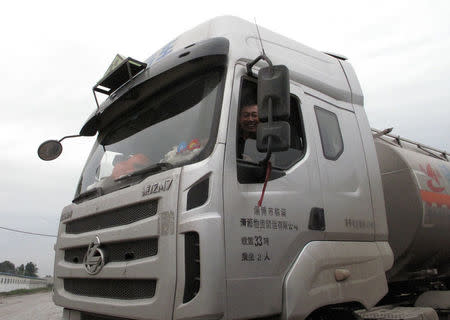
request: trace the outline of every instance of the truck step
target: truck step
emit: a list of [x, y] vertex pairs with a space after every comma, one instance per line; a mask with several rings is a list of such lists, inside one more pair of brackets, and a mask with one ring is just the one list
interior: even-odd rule
[[427, 307], [403, 307], [383, 306], [379, 306], [381, 307], [376, 307], [370, 310], [358, 310], [354, 312], [360, 319], [375, 320], [387, 319], [410, 320], [440, 320], [435, 310], [431, 308]]

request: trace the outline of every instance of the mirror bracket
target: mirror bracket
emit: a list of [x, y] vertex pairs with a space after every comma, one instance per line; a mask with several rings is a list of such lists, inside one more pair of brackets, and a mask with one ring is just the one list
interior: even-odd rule
[[247, 71], [247, 75], [253, 77], [257, 77], [253, 74], [252, 69], [255, 64], [261, 60], [262, 60], [266, 61], [269, 66], [270, 67], [274, 66], [273, 65], [270, 59], [264, 53], [262, 54], [252, 61], [248, 63], [247, 63], [246, 67]]

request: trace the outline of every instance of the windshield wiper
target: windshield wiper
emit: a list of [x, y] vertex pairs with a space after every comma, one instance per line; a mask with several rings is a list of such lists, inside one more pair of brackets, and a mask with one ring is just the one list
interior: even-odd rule
[[96, 187], [92, 189], [91, 189], [80, 194], [71, 201], [74, 203], [78, 203], [82, 201], [83, 200], [96, 198], [104, 194], [103, 189], [100, 187]]
[[115, 181], [119, 181], [132, 177], [140, 176], [144, 175], [148, 173], [154, 173], [162, 171], [168, 170], [174, 167], [172, 164], [165, 162], [159, 162], [161, 163], [156, 163], [147, 167], [144, 168], [122, 176], [116, 179], [115, 180]]

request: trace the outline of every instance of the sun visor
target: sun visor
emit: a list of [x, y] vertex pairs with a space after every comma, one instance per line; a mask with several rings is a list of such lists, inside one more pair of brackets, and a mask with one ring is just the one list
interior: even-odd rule
[[[94, 87], [94, 92], [99, 92], [106, 93], [99, 90], [105, 90], [109, 96], [102, 104], [88, 119], [82, 128], [80, 134], [86, 136], [93, 136], [100, 129], [144, 99], [162, 89], [173, 81], [176, 81], [201, 70], [206, 70], [215, 66], [226, 64], [226, 59], [229, 49], [229, 41], [225, 38], [213, 38], [201, 42], [195, 43], [169, 55], [150, 66], [143, 67], [146, 69], [140, 69], [136, 64], [147, 65], [130, 58], [119, 62], [117, 67], [103, 77]], [[129, 68], [132, 69], [131, 76], [133, 77], [127, 79], [130, 75]], [[107, 89], [102, 87], [108, 85]], [[119, 83], [124, 80], [123, 84]]]

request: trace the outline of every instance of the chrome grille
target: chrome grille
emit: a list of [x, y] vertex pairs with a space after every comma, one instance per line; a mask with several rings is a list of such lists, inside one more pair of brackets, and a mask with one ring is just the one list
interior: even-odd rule
[[76, 234], [118, 226], [130, 224], [137, 221], [153, 216], [157, 213], [158, 202], [156, 199], [151, 201], [137, 204], [125, 207], [110, 210], [86, 217], [71, 221], [66, 224], [66, 233], [71, 234]]
[[[138, 240], [122, 242], [101, 244], [100, 248], [105, 252], [107, 258], [107, 262], [118, 262], [136, 260], [156, 255], [158, 251], [158, 238], [147, 238]], [[84, 256], [87, 252], [88, 246], [66, 249], [64, 253], [64, 260], [71, 263], [82, 263]]]
[[72, 278], [66, 278], [64, 281], [64, 288], [66, 291], [76, 295], [107, 298], [130, 300], [151, 298], [154, 296], [156, 287], [156, 280], [142, 279], [106, 279]]

